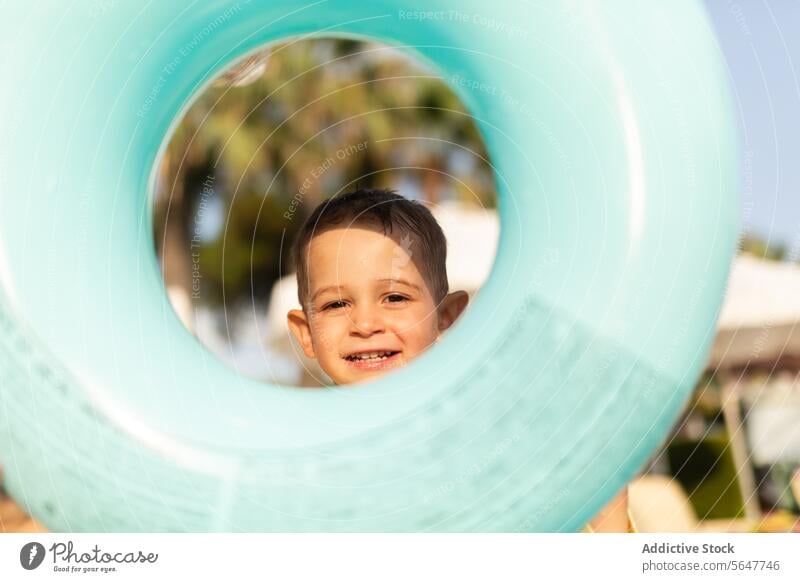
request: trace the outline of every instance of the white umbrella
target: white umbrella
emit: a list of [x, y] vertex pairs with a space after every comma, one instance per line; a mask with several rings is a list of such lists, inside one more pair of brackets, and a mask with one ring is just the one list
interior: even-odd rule
[[709, 369], [738, 367], [750, 362], [770, 362], [782, 357], [800, 358], [800, 265], [763, 260], [744, 254], [737, 257], [733, 264], [726, 294], [718, 324], [718, 330], [708, 363]]

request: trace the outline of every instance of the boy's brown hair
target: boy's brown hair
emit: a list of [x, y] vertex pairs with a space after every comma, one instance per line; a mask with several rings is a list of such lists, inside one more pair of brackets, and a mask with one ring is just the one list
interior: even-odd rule
[[423, 274], [437, 303], [447, 295], [449, 290], [446, 268], [446, 238], [440, 226], [431, 213], [423, 204], [406, 198], [389, 189], [360, 189], [322, 202], [306, 220], [295, 239], [291, 252], [293, 264], [297, 272], [298, 299], [304, 310], [309, 290], [307, 259], [307, 247], [313, 237], [329, 229], [339, 226], [351, 227], [358, 224], [371, 224], [382, 228], [386, 236], [394, 235], [398, 238], [408, 234], [417, 244], [418, 252], [412, 252], [412, 259]]

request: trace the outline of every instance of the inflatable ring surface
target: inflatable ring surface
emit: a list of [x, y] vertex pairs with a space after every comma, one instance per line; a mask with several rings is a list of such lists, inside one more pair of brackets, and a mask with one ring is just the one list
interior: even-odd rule
[[[445, 0], [424, 4], [387, 0], [118, 2], [12, 2], [0, 25], [3, 82], [0, 95], [0, 456], [10, 493], [50, 529], [66, 531], [566, 531], [578, 529], [634, 474], [667, 433], [704, 363], [736, 241], [736, 138], [722, 62], [701, 4], [687, 0], [658, 5], [630, 0], [539, 5], [515, 0]], [[228, 65], [269, 43], [308, 35], [347, 35], [370, 38], [403, 48], [441, 72], [475, 117], [495, 166], [502, 228], [499, 252], [490, 279], [448, 337], [406, 368], [362, 388], [311, 391], [263, 384], [240, 376], [208, 354], [182, 326], [169, 305], [153, 247], [150, 203], [156, 164], [178, 119], [203, 88]]]

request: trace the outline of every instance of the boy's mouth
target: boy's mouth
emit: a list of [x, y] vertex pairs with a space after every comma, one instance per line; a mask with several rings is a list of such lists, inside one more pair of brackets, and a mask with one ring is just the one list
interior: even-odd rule
[[400, 351], [392, 350], [375, 350], [371, 351], [354, 352], [343, 357], [350, 365], [359, 369], [368, 369], [366, 370], [389, 368], [396, 364], [401, 353]]

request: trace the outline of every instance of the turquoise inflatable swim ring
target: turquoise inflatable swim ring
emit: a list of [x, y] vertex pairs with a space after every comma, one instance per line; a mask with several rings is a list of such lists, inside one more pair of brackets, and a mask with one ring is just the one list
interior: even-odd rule
[[[632, 477], [667, 434], [705, 361], [736, 240], [737, 143], [724, 67], [700, 2], [677, 0], [666, 5], [624, 0], [559, 3], [379, 0], [134, 2], [50, 0], [7, 4], [0, 28], [3, 81], [0, 94], [0, 452], [8, 492], [49, 529], [64, 531], [569, 531], [578, 529]], [[151, 201], [155, 168], [172, 129], [193, 98], [226, 66], [271, 42], [307, 35], [354, 35], [399, 46], [438, 69], [476, 118], [496, 170], [502, 230], [499, 251], [490, 279], [448, 337], [406, 368], [364, 387], [312, 391], [263, 384], [240, 376], [212, 356], [184, 329], [168, 303], [152, 242]]]

